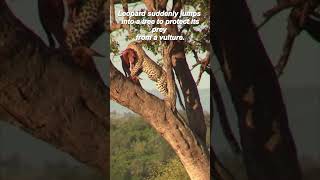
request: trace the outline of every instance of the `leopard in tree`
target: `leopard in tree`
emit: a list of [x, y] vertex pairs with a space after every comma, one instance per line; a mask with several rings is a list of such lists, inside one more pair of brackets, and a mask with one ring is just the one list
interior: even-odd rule
[[[168, 97], [167, 76], [167, 74], [165, 70], [148, 56], [142, 48], [137, 42], [133, 42], [128, 45], [126, 51], [134, 51], [134, 53], [123, 53], [122, 56], [128, 56], [126, 57], [122, 57], [122, 61], [126, 59], [129, 63], [129, 71], [124, 69], [125, 73], [130, 73], [130, 77], [134, 80], [136, 80], [139, 75], [143, 72], [147, 74], [149, 79], [155, 82], [156, 82], [156, 87], [159, 92], [166, 98]], [[185, 110], [185, 107], [182, 102], [181, 96], [177, 88], [177, 85], [175, 84], [176, 95], [177, 95], [180, 105], [183, 110]], [[182, 122], [186, 123], [189, 122], [185, 120], [183, 116], [179, 113], [174, 105], [173, 109], [178, 116]]]
[[[167, 84], [167, 75], [165, 70], [159, 65], [150, 58], [141, 47], [135, 42], [129, 44], [127, 49], [125, 50], [128, 51], [134, 51], [136, 56], [131, 56], [126, 58], [129, 60], [130, 65], [129, 70], [131, 78], [132, 77], [136, 77], [140, 75], [143, 72], [147, 74], [149, 79], [155, 82], [156, 82], [156, 87], [161, 94], [165, 97], [166, 97], [168, 93]], [[125, 55], [130, 53], [122, 53], [125, 54]]]
[[[86, 47], [92, 44], [92, 40], [96, 37], [90, 37], [94, 36], [101, 31], [101, 27], [96, 25], [103, 22], [105, 17], [104, 12], [103, 5], [107, 4], [107, 0], [38, 0], [38, 8], [40, 20], [43, 27], [48, 37], [50, 47], [55, 47], [55, 43], [54, 38], [58, 41], [62, 49], [72, 50], [77, 47]], [[69, 13], [68, 16], [68, 22], [64, 28], [65, 11], [63, 2], [65, 2], [67, 5]], [[95, 30], [93, 29], [98, 28]]]
[[76, 8], [77, 13], [72, 13], [75, 15], [72, 17], [68, 17], [72, 19], [68, 24], [66, 28], [65, 47], [66, 50], [71, 52], [71, 54], [74, 58], [75, 63], [86, 69], [95, 73], [99, 74], [97, 70], [94, 62], [93, 57], [104, 57], [94, 50], [89, 47], [91, 44], [90, 40], [92, 33], [90, 32], [94, 31], [95, 25], [100, 22], [101, 19], [104, 19], [104, 5], [107, 0], [86, 0], [88, 1], [80, 0], [67, 0], [68, 4], [69, 11], [76, 10], [71, 8]]
[[[95, 66], [93, 59], [94, 56], [99, 57], [104, 57], [89, 47], [93, 41], [103, 28], [95, 25], [103, 22], [105, 17], [103, 8], [107, 1], [108, 0], [38, 0], [38, 10], [41, 23], [48, 37], [50, 48], [56, 48], [54, 38], [59, 42], [60, 48], [61, 50], [66, 51], [72, 55], [74, 63], [85, 69], [99, 74]], [[68, 5], [69, 14], [67, 26], [65, 28], [63, 23], [65, 15], [64, 2]]]
[[95, 24], [100, 18], [104, 18], [104, 5], [106, 1], [107, 0], [89, 0], [85, 2], [76, 18], [75, 18], [73, 23], [71, 27], [67, 29], [66, 42], [66, 44], [69, 49], [73, 49], [75, 47], [84, 46], [82, 45], [86, 44], [84, 36], [86, 34], [92, 29]]

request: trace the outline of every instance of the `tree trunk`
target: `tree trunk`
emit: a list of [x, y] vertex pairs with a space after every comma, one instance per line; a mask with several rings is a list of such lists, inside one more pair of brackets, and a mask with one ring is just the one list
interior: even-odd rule
[[[187, 117], [190, 123], [190, 127], [203, 142], [206, 142], [206, 127], [204, 117], [203, 110], [198, 91], [197, 86], [194, 80], [188, 65], [185, 55], [185, 46], [183, 41], [172, 41], [173, 46], [170, 56], [174, 70], [175, 72], [184, 97], [185, 104]], [[178, 28], [176, 24], [172, 24], [166, 26], [169, 35], [170, 34], [176, 36], [180, 34]], [[156, 6], [155, 1], [151, 0], [144, 0], [145, 5], [149, 11], [154, 11]], [[174, 1], [173, 7], [177, 7], [176, 11], [180, 11], [183, 3], [179, 0]], [[165, 9], [166, 1], [161, 1], [158, 5], [158, 9]], [[164, 20], [168, 17], [156, 17]]]
[[297, 154], [294, 142], [289, 127], [286, 109], [284, 105], [278, 80], [270, 60], [267, 55], [254, 24], [253, 24], [249, 10], [244, 0], [216, 0], [214, 4], [213, 17], [211, 28], [213, 32], [212, 41], [214, 49], [220, 63], [238, 115], [242, 147], [248, 175], [250, 180], [301, 180], [301, 174], [300, 167], [297, 158]]
[[124, 106], [127, 107], [134, 112], [142, 116], [144, 120], [148, 123], [169, 143], [180, 159], [186, 170], [192, 180], [210, 180], [210, 170], [209, 155], [205, 145], [197, 139], [191, 129], [173, 113], [172, 109], [166, 105], [164, 101], [148, 93], [139, 86], [135, 84], [126, 78], [111, 64], [110, 71], [110, 93], [111, 99]]
[[173, 63], [173, 66], [182, 91], [184, 97], [187, 116], [189, 120], [191, 128], [193, 129], [196, 134], [200, 137], [203, 142], [206, 142], [206, 126], [205, 124], [203, 110], [198, 91], [197, 86], [194, 80], [188, 65], [185, 55], [184, 44], [181, 42], [173, 41], [173, 50], [171, 55], [171, 59]]
[[17, 19], [14, 16], [7, 6], [4, 0], [0, 0], [0, 108], [14, 118], [2, 119], [20, 128], [35, 137], [44, 141], [69, 154], [79, 161], [87, 165], [99, 169], [106, 177], [109, 173], [109, 141], [108, 137], [109, 129], [109, 104], [107, 100], [109, 95], [109, 90], [103, 83], [97, 74], [88, 72], [80, 68], [74, 63], [69, 55], [59, 50], [50, 49], [42, 42], [40, 38], [27, 28]]

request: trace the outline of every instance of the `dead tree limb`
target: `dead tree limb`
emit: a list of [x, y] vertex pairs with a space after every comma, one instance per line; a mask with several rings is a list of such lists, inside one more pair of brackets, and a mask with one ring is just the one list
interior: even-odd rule
[[172, 68], [172, 62], [170, 56], [172, 49], [172, 43], [170, 43], [170, 44], [164, 47], [163, 52], [163, 57], [164, 65], [167, 76], [167, 85], [168, 93], [166, 98], [165, 96], [165, 100], [169, 106], [173, 111], [176, 111], [176, 89], [174, 76]]
[[303, 3], [304, 0], [279, 0], [277, 5], [276, 5], [269, 10], [264, 13], [263, 15], [265, 18], [263, 22], [257, 26], [257, 29], [259, 29], [263, 26], [273, 17], [279, 13], [286, 9], [291, 8], [295, 6], [297, 6]]
[[296, 17], [297, 11], [296, 9], [292, 9], [290, 15], [288, 19], [287, 32], [287, 34], [285, 42], [283, 46], [282, 54], [275, 67], [275, 70], [278, 76], [281, 76], [288, 62], [295, 39], [299, 34], [301, 31], [301, 29], [299, 25], [299, 20], [297, 16]]
[[[205, 124], [203, 110], [198, 91], [197, 86], [190, 71], [189, 67], [186, 60], [185, 51], [185, 47], [184, 42], [176, 41], [172, 41], [173, 45], [172, 50], [170, 56], [171, 56], [172, 64], [184, 97], [187, 117], [190, 123], [191, 128], [201, 139], [204, 143], [206, 140], [206, 126]], [[175, 35], [180, 35], [177, 25], [173, 24], [167, 26], [168, 30], [168, 34]], [[148, 11], [152, 11], [156, 10], [156, 6], [153, 0], [144, 0]], [[175, 9], [175, 11], [179, 11], [182, 7], [182, 2], [179, 0], [174, 2], [173, 6]], [[163, 6], [159, 8], [163, 9], [165, 4], [157, 4]], [[164, 19], [168, 17], [166, 17], [159, 17]]]

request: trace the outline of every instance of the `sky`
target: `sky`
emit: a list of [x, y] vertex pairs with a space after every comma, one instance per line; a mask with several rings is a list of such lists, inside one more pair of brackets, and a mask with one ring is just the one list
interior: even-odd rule
[[[289, 61], [283, 75], [280, 79], [281, 84], [285, 86], [302, 86], [300, 87], [309, 86], [319, 86], [320, 82], [319, 78], [320, 74], [319, 68], [320, 68], [319, 54], [320, 56], [319, 42], [314, 41], [306, 32], [302, 32], [295, 41]], [[269, 56], [273, 62], [276, 62], [280, 56], [282, 49], [283, 43], [285, 39], [287, 22], [288, 10], [281, 13], [273, 18], [259, 31], [264, 44]], [[276, 1], [261, 1], [247, 0], [249, 6], [254, 20], [258, 24], [263, 21], [262, 13], [271, 8]]]

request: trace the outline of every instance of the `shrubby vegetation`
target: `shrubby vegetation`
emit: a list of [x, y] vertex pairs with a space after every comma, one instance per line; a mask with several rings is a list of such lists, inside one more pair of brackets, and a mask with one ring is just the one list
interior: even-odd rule
[[166, 180], [173, 179], [188, 179], [188, 176], [182, 165], [169, 145], [146, 123], [139, 117], [134, 115], [128, 116], [128, 113], [127, 116], [118, 116], [120, 117], [113, 116], [111, 123], [111, 180], [128, 180], [155, 179], [159, 180], [166, 179]]

